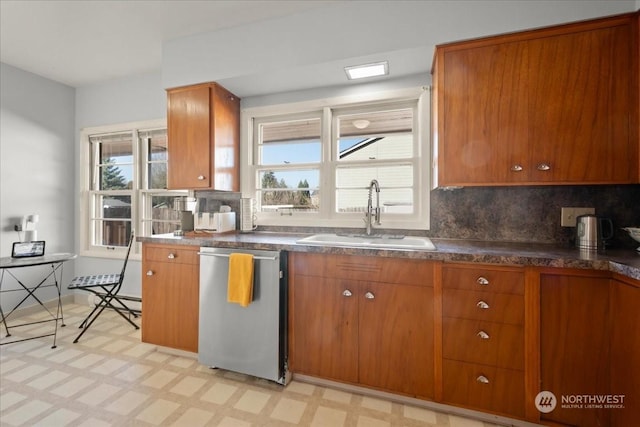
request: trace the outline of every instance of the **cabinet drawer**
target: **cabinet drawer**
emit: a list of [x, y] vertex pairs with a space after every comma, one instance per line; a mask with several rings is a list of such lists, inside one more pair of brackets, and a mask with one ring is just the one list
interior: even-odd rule
[[524, 417], [524, 371], [503, 369], [468, 363], [453, 361], [444, 359], [443, 364], [443, 401], [449, 403], [463, 405], [469, 407], [521, 417]]
[[443, 294], [443, 316], [455, 318], [471, 319], [520, 325], [524, 324], [524, 298], [519, 295], [484, 291], [472, 291], [457, 289], [444, 289]]
[[515, 294], [520, 295], [524, 295], [524, 274], [522, 270], [511, 267], [500, 268], [499, 266], [485, 268], [472, 265], [445, 265], [443, 268], [443, 285], [446, 289], [487, 290], [494, 292]]
[[519, 326], [492, 322], [487, 322], [463, 319], [445, 318], [443, 320], [443, 357], [447, 359], [484, 364], [502, 368], [517, 369], [524, 369], [524, 341], [523, 328]]
[[179, 264], [188, 264], [197, 265], [199, 262], [199, 257], [197, 254], [199, 248], [195, 247], [191, 248], [187, 247], [179, 247], [168, 245], [143, 245], [143, 257], [144, 261], [152, 261], [167, 262]]

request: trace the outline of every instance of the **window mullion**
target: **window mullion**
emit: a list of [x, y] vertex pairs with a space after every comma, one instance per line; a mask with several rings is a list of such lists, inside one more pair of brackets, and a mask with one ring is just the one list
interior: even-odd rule
[[333, 114], [331, 108], [327, 107], [323, 108], [322, 129], [322, 138], [323, 154], [320, 174], [322, 183], [320, 192], [321, 206], [321, 216], [324, 218], [331, 218], [333, 212], [335, 212], [335, 201], [334, 192], [329, 190], [335, 188], [335, 166], [334, 141], [334, 131]]

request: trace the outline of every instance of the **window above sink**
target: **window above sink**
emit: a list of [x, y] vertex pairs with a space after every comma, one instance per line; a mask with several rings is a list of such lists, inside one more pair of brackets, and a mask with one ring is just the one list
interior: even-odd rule
[[381, 228], [428, 229], [429, 163], [429, 92], [422, 87], [365, 102], [351, 103], [342, 100], [327, 107], [327, 100], [275, 108], [263, 107], [243, 111], [243, 122], [249, 131], [243, 138], [246, 147], [243, 172], [242, 196], [256, 199], [258, 225], [361, 227], [367, 206], [369, 183], [376, 179], [380, 185]]

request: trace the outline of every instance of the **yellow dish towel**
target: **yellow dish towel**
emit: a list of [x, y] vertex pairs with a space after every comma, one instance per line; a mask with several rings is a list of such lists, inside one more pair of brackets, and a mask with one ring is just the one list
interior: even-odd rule
[[228, 293], [227, 300], [230, 303], [237, 303], [246, 308], [251, 302], [253, 298], [253, 286], [254, 264], [253, 255], [241, 253], [232, 253], [229, 257]]

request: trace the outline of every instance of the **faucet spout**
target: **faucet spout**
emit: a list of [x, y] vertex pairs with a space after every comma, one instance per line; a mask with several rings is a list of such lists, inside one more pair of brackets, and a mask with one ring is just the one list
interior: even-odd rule
[[[369, 190], [368, 196], [367, 209], [364, 220], [365, 222], [365, 231], [366, 235], [370, 235], [372, 230], [373, 220], [375, 220], [375, 225], [381, 225], [380, 216], [381, 213], [379, 204], [380, 198], [380, 188], [379, 184], [377, 180], [373, 179], [370, 183], [368, 190]], [[376, 194], [376, 208], [373, 208], [372, 193], [375, 188]]]

